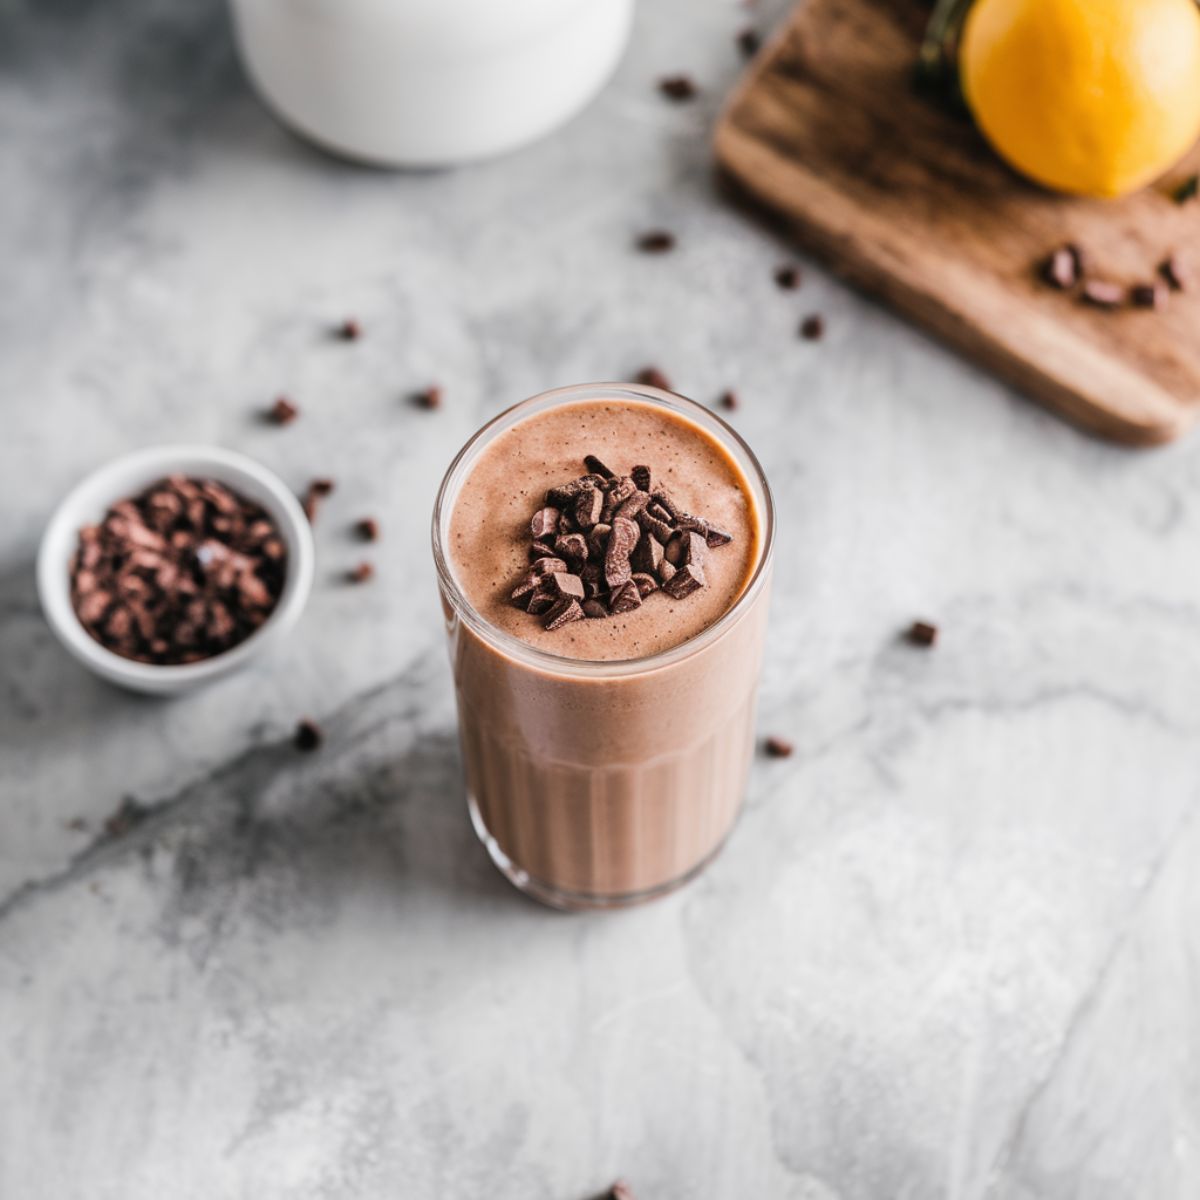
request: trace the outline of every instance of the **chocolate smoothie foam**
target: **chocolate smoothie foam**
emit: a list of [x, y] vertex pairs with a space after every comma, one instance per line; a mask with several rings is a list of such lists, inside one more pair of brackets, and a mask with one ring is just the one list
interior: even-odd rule
[[[704, 409], [652, 389], [599, 384], [534, 398], [476, 437], [446, 478], [435, 532], [457, 689], [464, 757], [473, 818], [494, 859], [513, 881], [539, 898], [565, 907], [627, 903], [663, 892], [691, 875], [719, 849], [739, 810], [753, 741], [754, 701], [768, 608], [770, 499], [750, 453]], [[604, 550], [613, 528], [639, 544], [630, 566], [648, 568], [620, 599], [623, 575], [613, 576], [613, 553]], [[634, 467], [671, 514], [640, 490], [627, 512], [650, 504], [640, 526], [615, 517], [616, 501], [637, 489], [627, 475]], [[562, 491], [563, 483], [603, 493], [576, 513]], [[666, 552], [654, 546], [658, 574], [641, 560], [649, 547], [645, 529], [656, 529]], [[525, 608], [534, 585], [547, 588], [545, 602]], [[563, 558], [549, 554], [554, 533]]]

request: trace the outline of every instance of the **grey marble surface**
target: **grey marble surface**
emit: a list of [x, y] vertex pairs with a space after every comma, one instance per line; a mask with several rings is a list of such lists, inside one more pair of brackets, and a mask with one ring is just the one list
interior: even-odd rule
[[[708, 129], [740, 66], [730, 42], [747, 17], [731, 0], [647, 0], [618, 79], [571, 127], [527, 151], [473, 169], [393, 176], [335, 164], [282, 133], [246, 89], [218, 0], [0, 0], [0, 505], [0, 1196], [5, 1200], [438, 1196], [581, 1200], [624, 1173], [644, 1198], [1174, 1198], [1200, 1195], [1200, 440], [1133, 454], [1084, 438], [806, 264], [803, 289], [780, 294], [770, 278], [786, 247], [720, 197], [711, 178]], [[755, 764], [746, 815], [721, 860], [682, 894], [628, 914], [566, 918], [525, 903], [494, 873], [468, 828], [425, 532], [439, 472], [473, 427], [517, 398], [559, 383], [625, 376], [650, 361], [702, 401], [735, 386], [745, 399], [736, 419], [773, 479], [784, 533], [760, 723], [797, 741], [791, 760]], [[176, 438], [214, 442], [252, 453], [297, 485], [325, 473], [340, 484], [319, 526], [319, 582], [297, 635], [268, 661], [199, 695], [167, 704], [114, 693], [68, 661], [39, 616], [30, 564], [54, 503], [81, 474], [127, 448]], [[361, 556], [347, 529], [364, 512], [382, 520], [375, 584], [352, 590], [337, 575]], [[659, 224], [679, 233], [679, 251], [659, 261], [629, 252], [635, 233]], [[704, 84], [698, 104], [666, 105], [652, 81], [683, 69]], [[327, 726], [323, 752], [299, 758], [288, 738], [301, 713]], [[916, 652], [896, 636], [918, 614], [943, 625], [938, 649]], [[256, 414], [282, 390], [305, 412], [289, 430], [266, 428]], [[128, 797], [149, 814], [131, 833], [109, 837], [104, 821]], [[435, 379], [446, 389], [440, 413], [416, 412], [403, 397]], [[324, 329], [353, 313], [368, 332], [354, 347], [331, 343]], [[829, 336], [814, 346], [794, 337], [799, 317], [824, 312]]]

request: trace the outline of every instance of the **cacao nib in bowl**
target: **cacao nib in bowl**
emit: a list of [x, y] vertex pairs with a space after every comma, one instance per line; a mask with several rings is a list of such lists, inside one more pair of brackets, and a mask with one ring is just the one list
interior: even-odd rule
[[311, 530], [298, 501], [277, 476], [249, 458], [231, 451], [201, 446], [163, 446], [138, 451], [107, 464], [79, 484], [58, 507], [42, 539], [37, 566], [39, 594], [49, 624], [69, 652], [101, 677], [132, 690], [164, 695], [180, 693], [235, 670], [284, 635], [299, 617], [311, 588], [314, 554]]

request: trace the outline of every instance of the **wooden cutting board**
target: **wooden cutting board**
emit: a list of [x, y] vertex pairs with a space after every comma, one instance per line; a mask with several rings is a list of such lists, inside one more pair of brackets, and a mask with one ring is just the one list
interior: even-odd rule
[[1101, 311], [1039, 282], [1033, 265], [1055, 247], [1071, 240], [1083, 246], [1094, 275], [1126, 284], [1151, 280], [1164, 255], [1200, 241], [1200, 201], [1177, 205], [1168, 188], [1197, 167], [1184, 163], [1160, 185], [1116, 202], [1057, 197], [1021, 180], [990, 152], [968, 118], [944, 111], [911, 89], [912, 66], [930, 6], [917, 0], [807, 0], [765, 48], [732, 98], [716, 129], [716, 152], [722, 166], [744, 190], [784, 216], [802, 244], [842, 274], [1058, 412], [1094, 432], [1126, 444], [1165, 442], [1185, 431], [1200, 411], [1200, 249], [1194, 291], [1171, 295], [1166, 311]]

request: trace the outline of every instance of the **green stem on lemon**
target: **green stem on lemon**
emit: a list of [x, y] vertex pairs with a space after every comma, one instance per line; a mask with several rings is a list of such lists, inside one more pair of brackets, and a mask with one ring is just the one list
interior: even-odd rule
[[959, 37], [964, 20], [973, 0], [937, 0], [926, 29], [925, 35], [919, 50], [915, 74], [918, 87], [961, 102], [961, 94], [958, 87], [957, 54]]

